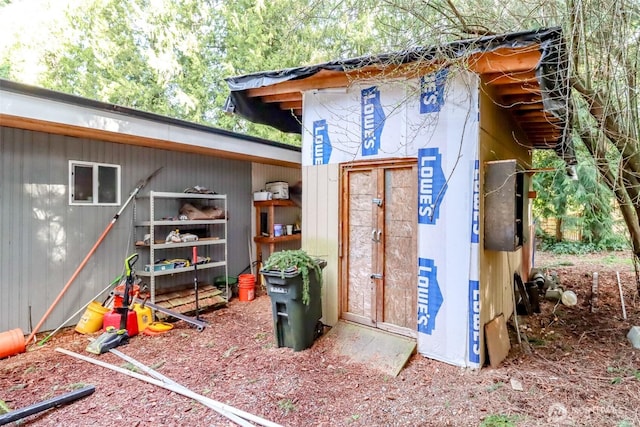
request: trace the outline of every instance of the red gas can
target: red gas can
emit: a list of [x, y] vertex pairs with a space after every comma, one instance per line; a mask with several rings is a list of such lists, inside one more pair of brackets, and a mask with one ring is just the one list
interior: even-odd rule
[[[113, 310], [104, 315], [103, 322], [103, 327], [106, 331], [107, 326], [112, 326], [119, 330], [120, 324], [121, 314]], [[128, 334], [130, 337], [134, 336], [138, 334], [137, 317], [136, 312], [132, 310], [128, 310], [126, 327]]]
[[[125, 284], [121, 284], [114, 288], [114, 301], [113, 308], [123, 307], [123, 298], [125, 291]], [[129, 295], [132, 298], [140, 292], [139, 286], [134, 284], [130, 289]]]

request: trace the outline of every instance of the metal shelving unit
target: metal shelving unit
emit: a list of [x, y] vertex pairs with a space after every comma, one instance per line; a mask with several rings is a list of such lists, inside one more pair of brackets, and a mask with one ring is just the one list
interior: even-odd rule
[[[155, 303], [156, 293], [156, 279], [163, 276], [194, 272], [194, 266], [190, 265], [186, 267], [171, 268], [164, 270], [155, 270], [154, 267], [162, 252], [169, 249], [190, 248], [195, 246], [201, 247], [206, 251], [207, 247], [219, 246], [223, 248], [224, 260], [212, 260], [206, 263], [197, 265], [197, 271], [223, 267], [226, 286], [225, 298], [229, 294], [228, 283], [227, 226], [227, 195], [211, 194], [161, 192], [149, 191], [149, 202], [149, 219], [137, 221], [138, 209], [134, 209], [134, 220], [135, 226], [148, 230], [149, 238], [149, 244], [136, 244], [136, 248], [148, 248], [149, 252], [148, 258], [150, 271], [135, 271], [138, 276], [149, 278], [150, 301]], [[158, 212], [158, 204], [171, 201], [196, 201], [209, 203], [214, 202], [215, 206], [222, 209], [226, 218], [206, 220], [201, 219], [193, 220], [157, 218]], [[191, 229], [195, 226], [206, 227], [208, 236], [195, 241], [183, 242], [165, 242], [165, 237], [170, 230], [184, 228]], [[155, 237], [163, 237], [159, 242]], [[140, 202], [141, 197], [136, 200], [136, 204]], [[190, 252], [186, 260], [191, 258]]]

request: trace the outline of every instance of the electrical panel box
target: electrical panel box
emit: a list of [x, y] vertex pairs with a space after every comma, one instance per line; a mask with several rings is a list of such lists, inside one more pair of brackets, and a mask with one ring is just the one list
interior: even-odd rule
[[523, 245], [524, 199], [525, 184], [524, 180], [525, 174], [514, 159], [509, 160], [493, 161], [485, 163], [484, 202], [484, 248], [488, 250], [503, 251], [514, 251]]

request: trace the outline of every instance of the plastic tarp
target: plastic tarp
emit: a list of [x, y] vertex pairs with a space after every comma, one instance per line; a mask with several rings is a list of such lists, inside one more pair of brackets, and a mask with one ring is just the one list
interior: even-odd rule
[[304, 93], [304, 128], [310, 131], [303, 134], [302, 164], [306, 166], [341, 163], [355, 160], [414, 157], [418, 158], [418, 235], [418, 253], [412, 255], [419, 269], [415, 284], [418, 298], [417, 311], [418, 351], [426, 356], [461, 366], [477, 367], [480, 361], [478, 236], [479, 226], [479, 181], [478, 172], [479, 120], [478, 101], [479, 77], [473, 73], [451, 67], [417, 79], [390, 81], [378, 85], [356, 84], [344, 91], [309, 91]]
[[[475, 53], [488, 52], [505, 47], [516, 48], [539, 44], [541, 52], [541, 59], [536, 70], [541, 89], [545, 109], [566, 122], [569, 90], [565, 46], [560, 28], [554, 27], [524, 32], [520, 32], [458, 41], [434, 47], [418, 47], [408, 50], [372, 56], [368, 56], [328, 62], [316, 65], [262, 72], [227, 78], [226, 80], [231, 91], [225, 107], [226, 111], [236, 113], [254, 122], [269, 125], [287, 133], [302, 133], [303, 129], [299, 118], [290, 111], [281, 110], [276, 104], [262, 102], [259, 97], [250, 97], [247, 91], [288, 81], [308, 78], [324, 70], [345, 72], [364, 68], [374, 65], [390, 66], [420, 61], [444, 60], [460, 58]], [[557, 152], [570, 164], [575, 163], [573, 148], [567, 139], [558, 145]]]

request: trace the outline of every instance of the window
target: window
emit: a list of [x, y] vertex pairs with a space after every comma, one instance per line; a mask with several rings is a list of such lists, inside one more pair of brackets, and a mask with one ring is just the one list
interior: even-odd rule
[[71, 160], [69, 163], [69, 203], [72, 205], [102, 205], [107, 206], [120, 204], [120, 166], [116, 165], [88, 162], [75, 161]]

